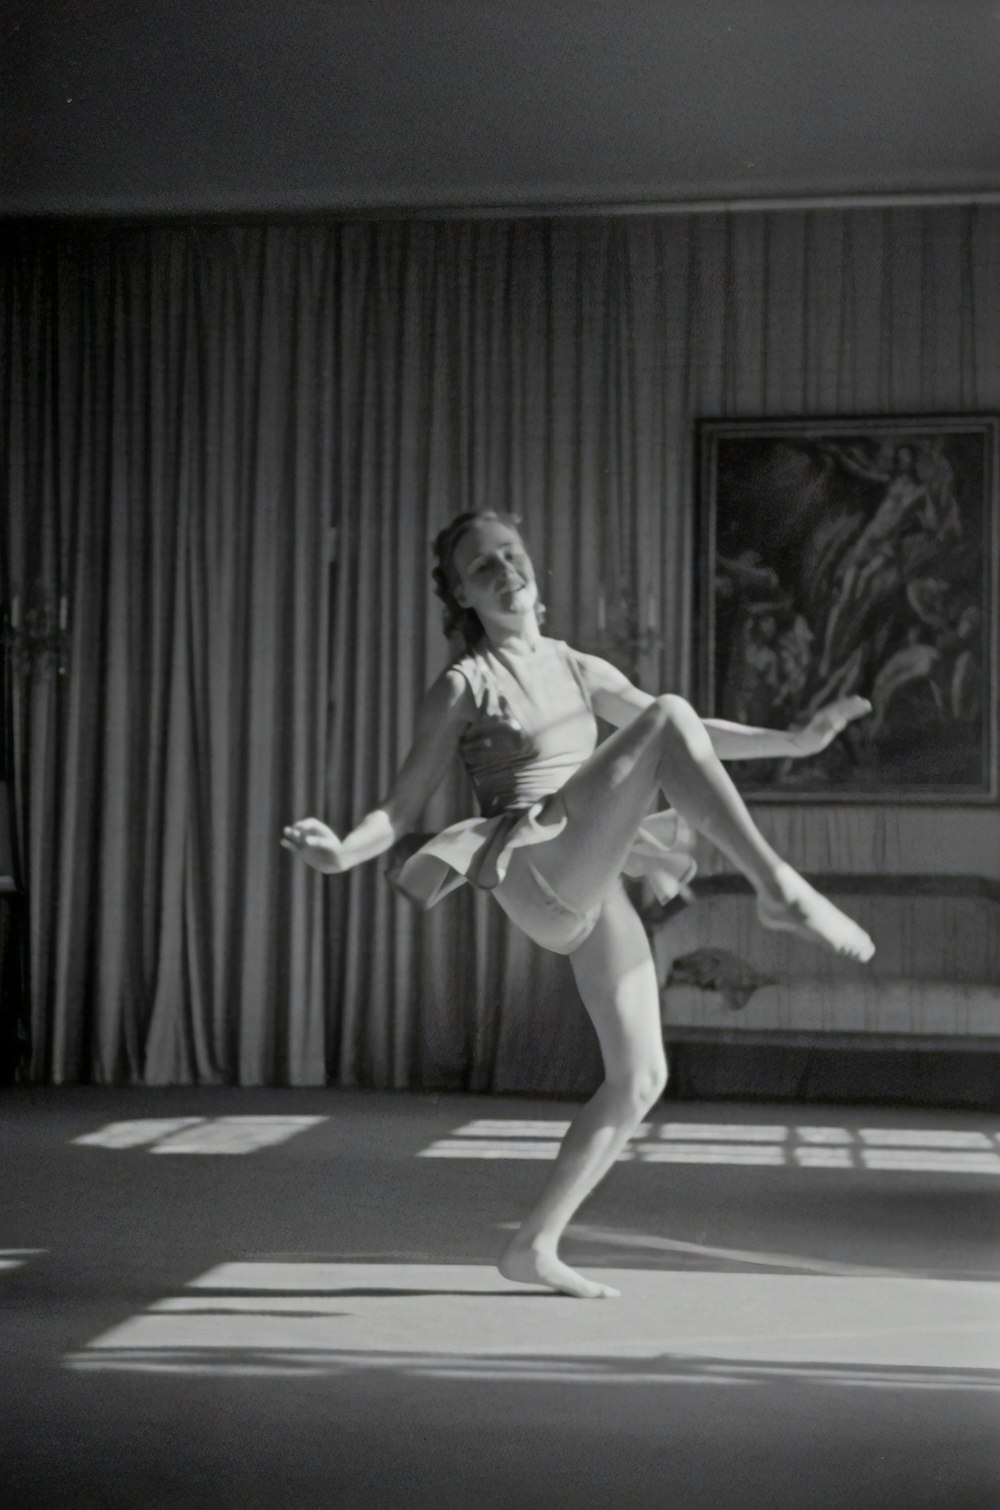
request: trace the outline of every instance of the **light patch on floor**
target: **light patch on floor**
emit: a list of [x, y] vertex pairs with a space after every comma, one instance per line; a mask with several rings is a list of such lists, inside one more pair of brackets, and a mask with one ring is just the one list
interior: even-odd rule
[[223, 1264], [193, 1280], [186, 1294], [168, 1297], [94, 1338], [86, 1349], [65, 1359], [67, 1367], [232, 1373], [338, 1371], [350, 1367], [399, 1367], [455, 1377], [510, 1379], [547, 1377], [585, 1382], [712, 1382], [746, 1382], [776, 1369], [870, 1385], [907, 1384], [1000, 1388], [1000, 1283], [893, 1277], [678, 1272], [636, 1269], [594, 1271], [624, 1292], [618, 1301], [583, 1302], [507, 1282], [491, 1267], [478, 1265], [252, 1262]]
[[110, 1123], [98, 1130], [71, 1140], [74, 1144], [120, 1150], [146, 1146], [148, 1152], [159, 1154], [211, 1154], [240, 1155], [283, 1143], [310, 1127], [328, 1121], [326, 1116], [248, 1116], [235, 1116], [140, 1119]]
[[[726, 1264], [789, 1270], [798, 1274], [810, 1274], [892, 1278], [914, 1277], [911, 1272], [844, 1263], [796, 1254], [766, 1252], [687, 1241], [650, 1233], [633, 1233], [574, 1222], [567, 1229], [567, 1237], [591, 1245], [596, 1244], [614, 1249], [657, 1253], [682, 1254], [702, 1261], [713, 1260]], [[517, 1230], [518, 1223], [502, 1224], [504, 1230]]]
[[[839, 1125], [664, 1122], [659, 1124], [643, 1123], [618, 1160], [636, 1163], [707, 1164], [824, 1169], [860, 1169], [898, 1172], [1000, 1175], [1000, 1135], [973, 1130], [865, 1128], [854, 1129]], [[553, 1160], [569, 1124], [566, 1120], [488, 1118], [467, 1123], [420, 1151], [421, 1158]]]
[[15, 1248], [0, 1249], [0, 1271], [16, 1269], [22, 1267], [33, 1257], [43, 1254], [48, 1250], [31, 1248], [25, 1249]]

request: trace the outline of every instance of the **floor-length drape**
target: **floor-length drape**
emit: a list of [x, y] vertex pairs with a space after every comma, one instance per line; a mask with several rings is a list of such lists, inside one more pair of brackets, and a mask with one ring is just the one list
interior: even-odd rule
[[318, 289], [328, 282], [322, 245], [275, 246], [269, 233], [163, 231], [28, 237], [13, 247], [5, 285], [12, 328], [7, 395], [7, 598], [67, 600], [70, 643], [64, 677], [45, 666], [12, 679], [14, 784], [30, 917], [32, 1074], [51, 1079], [286, 1082], [322, 1081], [329, 991], [318, 893], [279, 861], [278, 832], [287, 815], [315, 801], [322, 783], [326, 733], [328, 570], [324, 555], [333, 492], [326, 424], [316, 420], [331, 399], [317, 327]]
[[[418, 696], [448, 656], [429, 584], [429, 539], [454, 511], [496, 504], [519, 511], [537, 558], [551, 632], [595, 648], [601, 598], [613, 630], [640, 643], [611, 647], [647, 687], [690, 691], [693, 660], [694, 419], [704, 417], [956, 412], [1000, 405], [1000, 213], [991, 208], [818, 211], [588, 220], [221, 227], [20, 227], [4, 253], [3, 601], [68, 603], [68, 671], [11, 672], [13, 782], [31, 912], [32, 1074], [47, 1079], [378, 1084], [576, 1091], [594, 1082], [597, 1055], [564, 964], [519, 940], [487, 899], [463, 891], [418, 920], [371, 865], [334, 882], [303, 872], [277, 845], [282, 822], [317, 811], [342, 830], [381, 799], [411, 735]], [[921, 868], [929, 851], [939, 867], [995, 873], [1000, 840], [994, 812], [797, 807], [761, 812], [767, 832], [806, 869]], [[449, 771], [424, 820], [429, 828], [470, 811], [465, 778]]]

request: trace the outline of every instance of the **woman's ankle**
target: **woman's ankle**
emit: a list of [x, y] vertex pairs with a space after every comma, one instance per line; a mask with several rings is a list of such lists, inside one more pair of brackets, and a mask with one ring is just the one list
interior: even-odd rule
[[556, 1254], [559, 1238], [543, 1229], [532, 1228], [522, 1225], [512, 1238], [509, 1247], [519, 1250], [532, 1252], [536, 1254]]
[[779, 861], [758, 872], [757, 876], [750, 878], [758, 897], [763, 902], [783, 906], [787, 905], [801, 887], [802, 879], [791, 865], [784, 861]]

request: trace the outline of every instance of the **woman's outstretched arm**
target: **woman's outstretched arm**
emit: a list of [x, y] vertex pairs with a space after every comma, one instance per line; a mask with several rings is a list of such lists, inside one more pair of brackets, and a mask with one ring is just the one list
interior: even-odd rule
[[716, 753], [721, 760], [775, 758], [797, 758], [815, 755], [831, 744], [850, 723], [872, 712], [872, 705], [867, 699], [852, 695], [832, 702], [816, 712], [801, 729], [773, 730], [713, 719], [703, 719]]
[[[715, 754], [723, 761], [813, 756], [828, 746], [850, 722], [871, 712], [871, 704], [864, 698], [852, 696], [835, 701], [817, 712], [802, 729], [779, 730], [750, 726], [720, 719], [706, 718], [701, 720], [710, 737]], [[654, 699], [638, 688], [618, 669], [601, 658], [577, 652], [598, 716], [615, 727], [625, 726], [646, 709]]]
[[443, 778], [457, 747], [458, 738], [469, 717], [467, 684], [460, 673], [449, 667], [429, 689], [419, 711], [414, 741], [385, 801], [365, 816], [343, 840], [322, 820], [310, 816], [284, 828], [281, 845], [301, 855], [313, 868], [329, 874], [342, 873], [383, 854], [412, 827]]

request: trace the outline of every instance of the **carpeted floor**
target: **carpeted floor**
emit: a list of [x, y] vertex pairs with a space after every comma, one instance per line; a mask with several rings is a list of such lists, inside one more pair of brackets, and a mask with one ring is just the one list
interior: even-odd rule
[[272, 1507], [413, 1510], [612, 1509], [803, 1510], [994, 1510], [1000, 1502], [1000, 1119], [978, 1112], [778, 1104], [664, 1103], [573, 1227], [565, 1256], [623, 1289], [621, 1300], [589, 1303], [517, 1289], [491, 1267], [507, 1233], [537, 1189], [571, 1106], [558, 1102], [315, 1091], [70, 1089], [3, 1091], [3, 1190], [0, 1226], [2, 1497], [9, 1507]]

